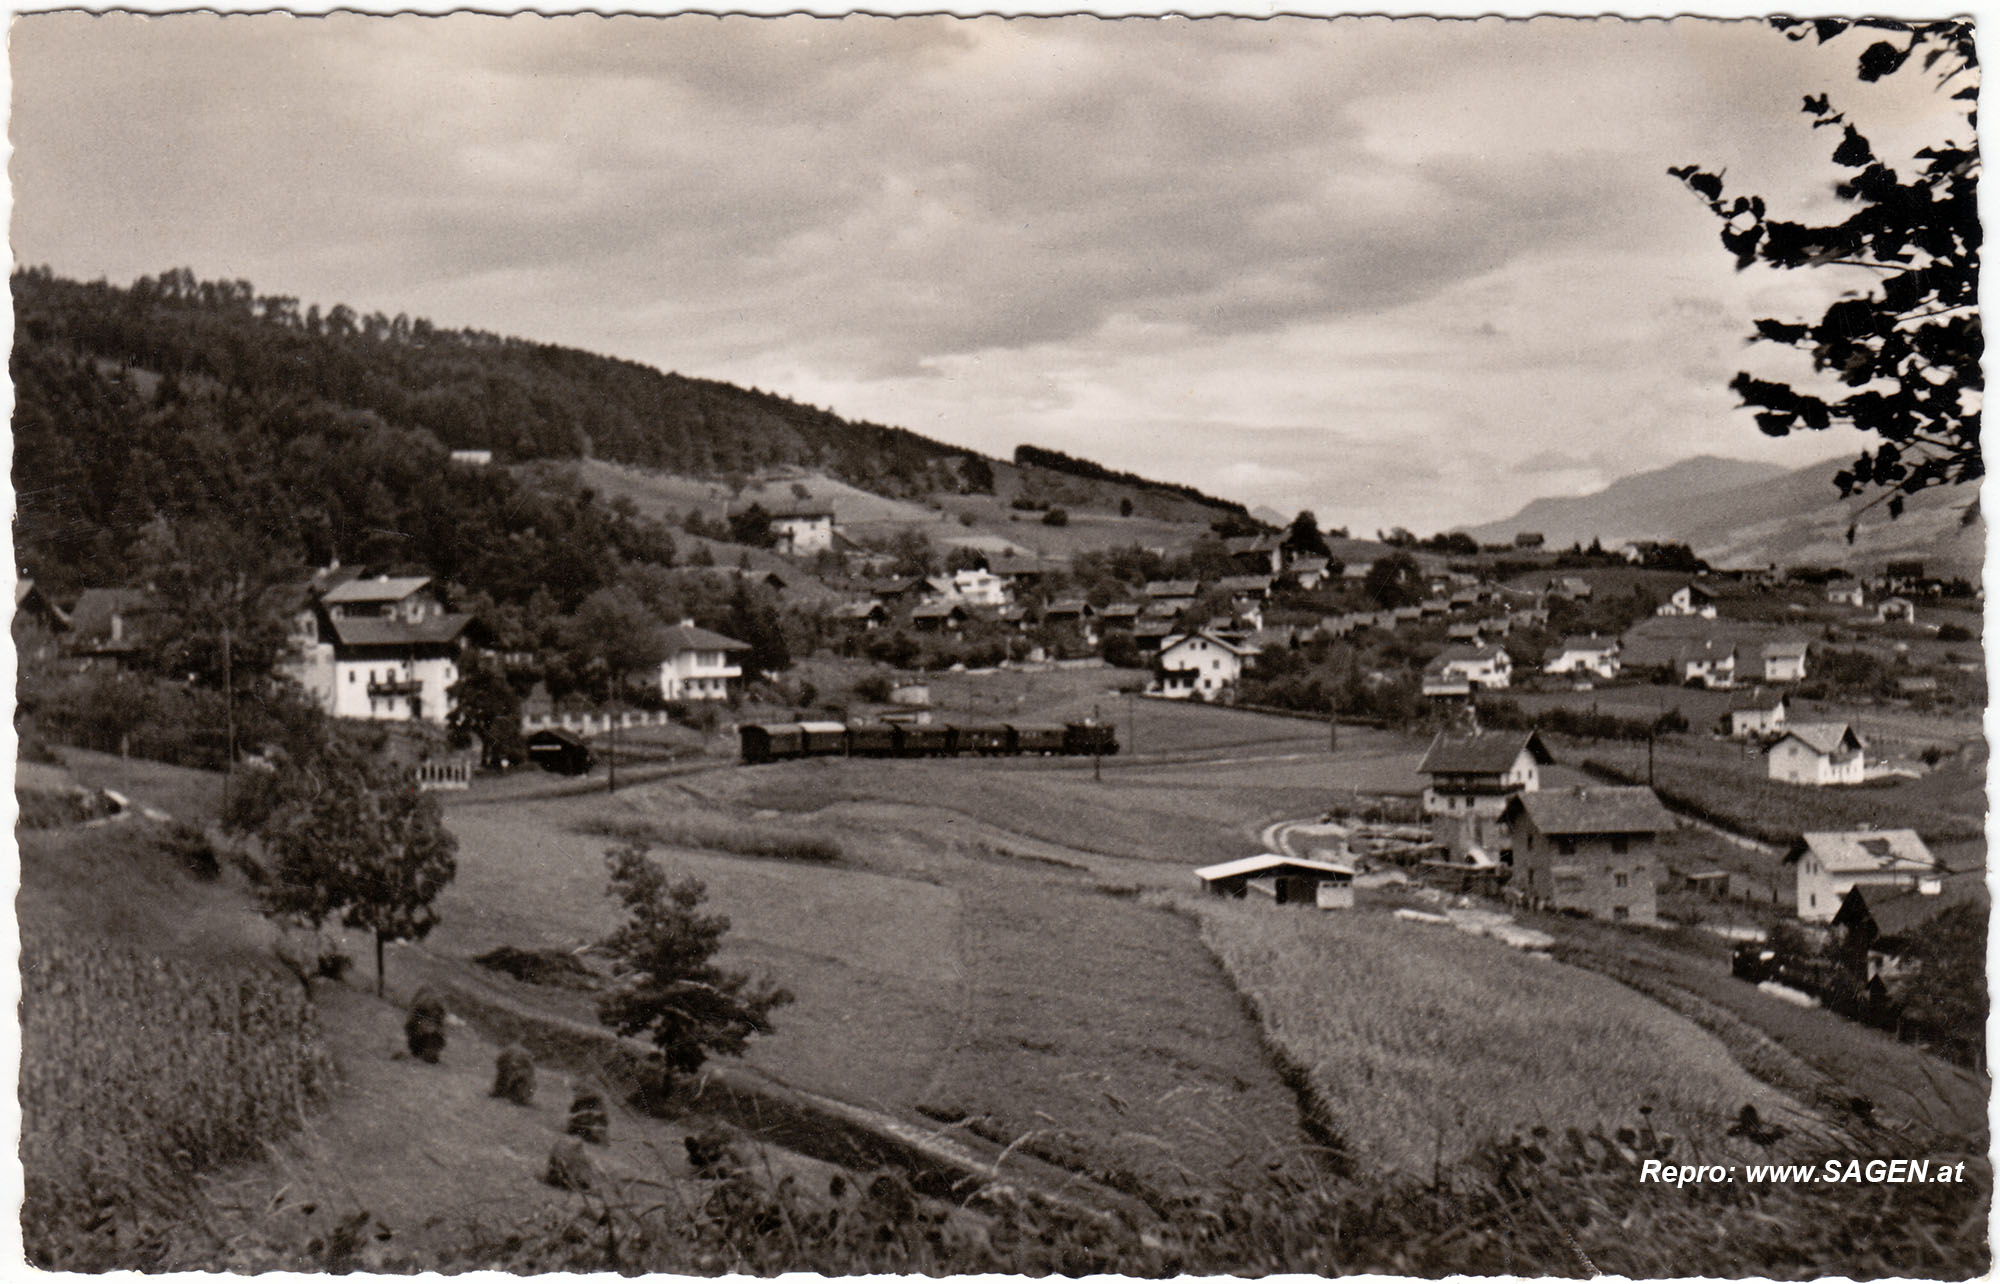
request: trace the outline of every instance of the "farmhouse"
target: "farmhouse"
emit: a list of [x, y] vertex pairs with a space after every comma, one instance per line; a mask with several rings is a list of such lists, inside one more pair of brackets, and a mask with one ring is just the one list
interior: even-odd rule
[[881, 602], [871, 599], [845, 603], [834, 608], [829, 614], [829, 619], [838, 627], [852, 631], [872, 631], [879, 628], [886, 622], [887, 612]]
[[1832, 584], [1826, 590], [1825, 599], [1829, 604], [1846, 605], [1857, 609], [1865, 607], [1865, 587], [1859, 580]]
[[1224, 541], [1226, 551], [1232, 562], [1244, 573], [1272, 577], [1279, 575], [1283, 569], [1282, 538], [1277, 535], [1263, 535], [1230, 538]]
[[1477, 621], [1466, 620], [1453, 622], [1447, 626], [1447, 640], [1456, 643], [1464, 643], [1476, 647], [1480, 645], [1482, 640], [1481, 623]]
[[119, 666], [136, 662], [146, 644], [155, 607], [151, 594], [140, 588], [88, 588], [82, 591], [69, 614], [68, 653], [86, 661], [103, 660]]
[[1511, 679], [1511, 659], [1505, 649], [1499, 646], [1459, 646], [1448, 647], [1431, 662], [1439, 676], [1445, 678], [1460, 677], [1475, 686], [1489, 690], [1508, 689]]
[[1673, 820], [1651, 789], [1641, 786], [1588, 786], [1568, 790], [1525, 792], [1510, 798], [1501, 819], [1503, 836], [1502, 858], [1515, 868], [1511, 888], [1531, 904], [1613, 920], [1650, 923], [1656, 920], [1656, 880], [1659, 868], [1653, 847], [1659, 834], [1673, 829]]
[[1197, 694], [1209, 699], [1233, 689], [1240, 679], [1245, 662], [1259, 653], [1255, 648], [1226, 638], [1213, 631], [1202, 630], [1192, 634], [1170, 636], [1162, 641], [1155, 663], [1155, 690], [1161, 695], [1172, 698], [1188, 698]]
[[427, 578], [391, 576], [337, 578], [295, 615], [291, 630], [292, 654], [282, 667], [333, 716], [372, 720], [445, 722], [451, 709], [450, 688], [458, 681], [457, 659], [476, 620], [469, 614], [444, 612]]
[[1696, 617], [1713, 620], [1717, 614], [1714, 597], [1696, 584], [1689, 583], [1675, 590], [1668, 600], [1656, 609], [1656, 614], [1662, 616]]
[[1675, 678], [1682, 683], [1699, 683], [1709, 689], [1727, 688], [1734, 684], [1737, 670], [1737, 657], [1734, 648], [1716, 638], [1706, 638], [1695, 644], [1686, 645], [1680, 651], [1675, 662]]
[[1559, 577], [1549, 580], [1546, 587], [1548, 595], [1574, 601], [1588, 600], [1592, 597], [1593, 589], [1590, 581], [1577, 577]]
[[1009, 587], [1007, 581], [987, 570], [978, 568], [967, 568], [954, 572], [950, 581], [957, 598], [968, 606], [981, 607], [999, 607], [1009, 602]]
[[731, 656], [751, 650], [749, 644], [700, 628], [690, 619], [683, 619], [678, 625], [665, 631], [668, 655], [658, 669], [662, 698], [669, 700], [721, 700], [728, 698], [730, 681], [741, 678], [742, 670]]
[[917, 632], [946, 632], [960, 630], [969, 617], [965, 607], [956, 600], [927, 602], [916, 607], [911, 612], [911, 625]]
[[1129, 602], [1115, 602], [1098, 609], [1096, 613], [1098, 620], [1106, 630], [1116, 629], [1129, 632], [1136, 627], [1142, 608], [1140, 604]]
[[1285, 569], [1285, 577], [1303, 591], [1311, 591], [1316, 589], [1329, 578], [1330, 564], [1328, 558], [1317, 556], [1304, 556], [1294, 559]]
[[1239, 575], [1225, 577], [1218, 581], [1216, 589], [1229, 595], [1234, 603], [1261, 602], [1269, 598], [1273, 582], [1271, 575]]
[[1816, 786], [1860, 784], [1864, 778], [1864, 741], [1847, 723], [1808, 723], [1790, 725], [1779, 740], [1768, 749], [1768, 778], [1788, 783]]
[[1729, 733], [1732, 738], [1741, 740], [1766, 739], [1780, 734], [1784, 728], [1788, 705], [1784, 694], [1760, 688], [1732, 698], [1729, 711]]
[[1307, 904], [1325, 908], [1352, 908], [1354, 869], [1336, 863], [1267, 853], [1238, 859], [1198, 869], [1195, 875], [1204, 888], [1214, 895], [1244, 898], [1249, 890], [1270, 896], [1279, 904]]
[[1543, 667], [1545, 673], [1556, 675], [1571, 675], [1584, 674], [1605, 679], [1616, 678], [1620, 668], [1620, 644], [1616, 638], [1600, 638], [1594, 633], [1586, 637], [1574, 636], [1565, 638], [1560, 646], [1551, 650]]
[[1831, 923], [1841, 939], [1841, 954], [1863, 969], [1868, 979], [1892, 982], [1907, 971], [1913, 949], [1924, 937], [1923, 929], [1954, 902], [1942, 894], [1942, 886], [1922, 881], [1917, 888], [1857, 884], [1847, 891]]
[[836, 530], [834, 514], [827, 511], [798, 510], [774, 514], [770, 520], [770, 528], [777, 541], [777, 548], [781, 552], [797, 556], [803, 556], [833, 549]]
[[1554, 758], [1535, 732], [1489, 731], [1435, 736], [1417, 770], [1429, 778], [1421, 800], [1424, 814], [1430, 817], [1434, 840], [1461, 855], [1474, 847], [1497, 850], [1498, 820], [1511, 796], [1540, 789], [1539, 766], [1553, 763]]
[[1761, 649], [1763, 681], [1785, 683], [1802, 681], [1807, 676], [1807, 662], [1808, 642], [1772, 642]]
[[1804, 833], [1784, 859], [1796, 867], [1797, 916], [1805, 922], [1830, 922], [1835, 918], [1843, 899], [1852, 888], [1908, 889], [1937, 888], [1945, 870], [1913, 829]]
[[1168, 580], [1164, 581], [1149, 581], [1144, 588], [1144, 595], [1150, 603], [1159, 603], [1171, 607], [1171, 612], [1175, 613], [1192, 605], [1199, 591], [1199, 582], [1192, 580]]

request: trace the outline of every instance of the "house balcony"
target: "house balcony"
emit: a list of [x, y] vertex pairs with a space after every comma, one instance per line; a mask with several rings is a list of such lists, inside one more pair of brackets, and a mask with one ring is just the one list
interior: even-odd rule
[[422, 695], [423, 685], [420, 679], [411, 678], [369, 682], [367, 688], [370, 699], [416, 696]]

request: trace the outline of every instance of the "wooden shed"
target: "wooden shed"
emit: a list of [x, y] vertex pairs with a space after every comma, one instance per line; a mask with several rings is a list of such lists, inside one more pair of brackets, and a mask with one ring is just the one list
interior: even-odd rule
[[1354, 871], [1351, 867], [1324, 861], [1264, 853], [1198, 869], [1195, 876], [1212, 894], [1244, 898], [1251, 890], [1270, 897], [1279, 904], [1311, 904], [1326, 908], [1351, 908]]
[[546, 728], [527, 736], [526, 744], [529, 757], [546, 771], [570, 775], [584, 775], [591, 769], [594, 759], [591, 749], [582, 739], [570, 732], [557, 728]]

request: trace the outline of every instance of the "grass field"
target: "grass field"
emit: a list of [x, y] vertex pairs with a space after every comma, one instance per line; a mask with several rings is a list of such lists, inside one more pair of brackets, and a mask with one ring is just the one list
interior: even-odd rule
[[1379, 912], [1320, 914], [1189, 894], [1179, 903], [1200, 919], [1204, 938], [1245, 993], [1255, 1001], [1273, 1038], [1313, 1076], [1339, 1129], [1361, 1167], [1429, 1177], [1436, 1165], [1451, 1166], [1486, 1139], [1536, 1128], [1637, 1126], [1646, 1107], [1656, 1128], [1682, 1135], [1718, 1136], [1745, 1102], [1793, 1127], [1812, 1123], [1797, 1104], [1750, 1078], [1717, 1040], [1683, 1018], [1604, 978], [1460, 933], [1402, 922]]

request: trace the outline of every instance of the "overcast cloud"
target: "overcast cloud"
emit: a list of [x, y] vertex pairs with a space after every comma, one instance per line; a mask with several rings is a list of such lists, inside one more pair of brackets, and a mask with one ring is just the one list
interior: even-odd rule
[[1003, 455], [1024, 440], [1365, 531], [1397, 524], [1424, 531], [1503, 516], [1536, 494], [1589, 491], [1624, 473], [1703, 451], [1801, 464], [1852, 447], [1849, 439], [1763, 440], [1723, 385], [1743, 363], [1785, 370], [1741, 342], [1755, 315], [1811, 312], [1843, 286], [1830, 272], [1735, 274], [1708, 214], [1664, 169], [1696, 161], [1806, 217], [1830, 211], [1828, 140], [1798, 112], [1802, 94], [1832, 90], [1880, 144], [1916, 147], [1954, 120], [1911, 76], [1862, 87], [1851, 73], [1858, 40], [1810, 48], [1749, 22], [744, 19], [137, 17], [62, 14], [19, 18], [12, 31], [15, 262], [122, 282], [178, 264], [277, 293], [556, 341], [770, 390]]

